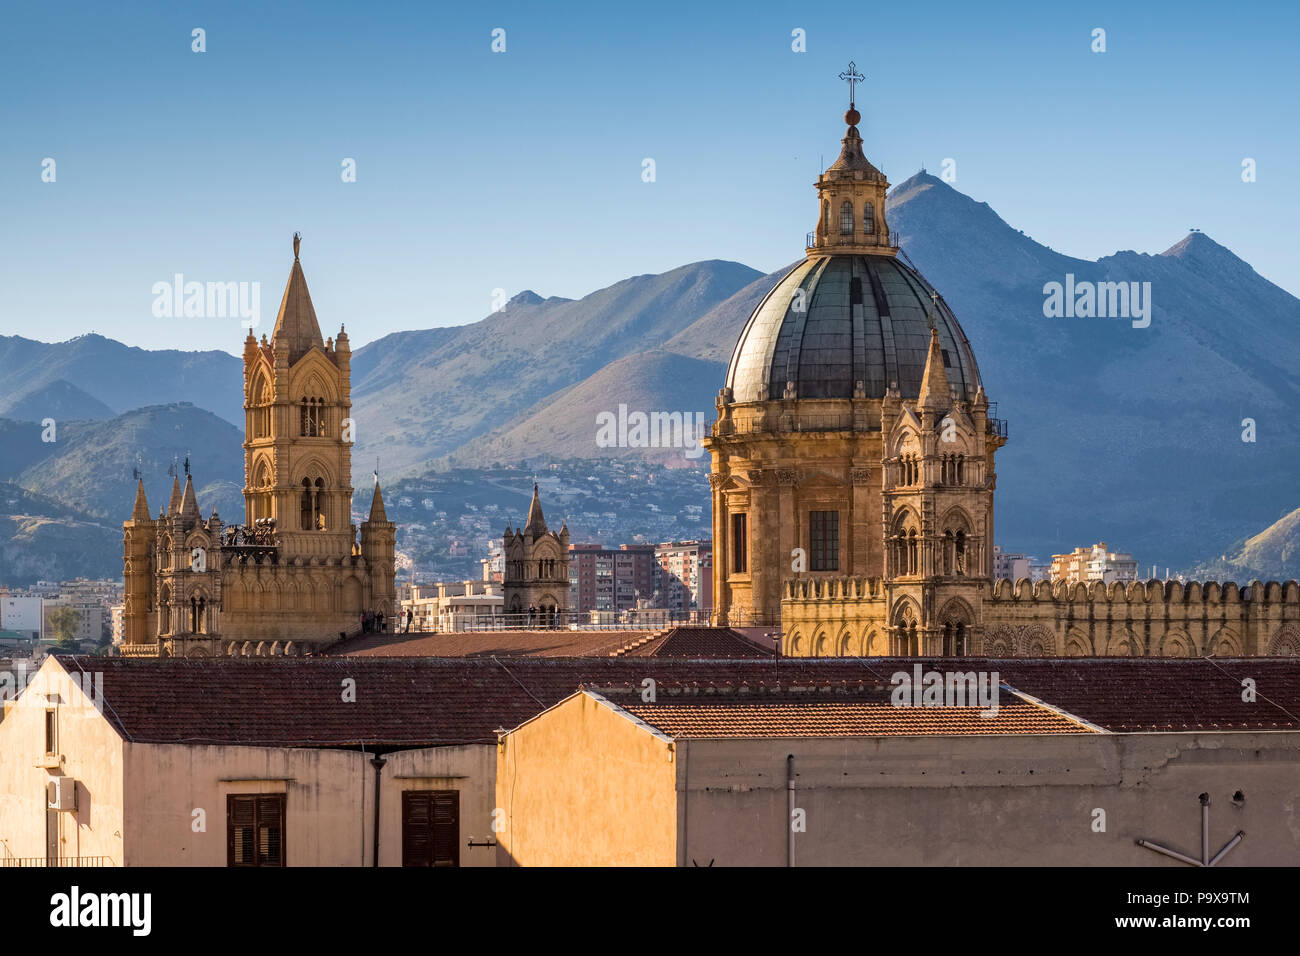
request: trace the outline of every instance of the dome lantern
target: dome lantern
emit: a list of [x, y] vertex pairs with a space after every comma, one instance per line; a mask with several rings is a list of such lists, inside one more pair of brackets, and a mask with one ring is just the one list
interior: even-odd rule
[[866, 77], [857, 72], [854, 62], [850, 62], [848, 70], [839, 75], [850, 85], [850, 104], [843, 117], [847, 127], [839, 157], [817, 180], [818, 216], [816, 227], [809, 235], [806, 251], [808, 256], [847, 253], [893, 256], [897, 253], [885, 220], [885, 198], [889, 185], [885, 175], [864, 156], [862, 139], [857, 125], [862, 119], [854, 104], [853, 86]]

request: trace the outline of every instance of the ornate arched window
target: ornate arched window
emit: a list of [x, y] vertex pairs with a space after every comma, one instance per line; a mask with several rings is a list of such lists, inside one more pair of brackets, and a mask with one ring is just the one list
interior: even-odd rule
[[918, 544], [916, 530], [913, 528], [908, 530], [907, 541], [907, 574], [918, 574]]
[[967, 553], [967, 546], [966, 533], [962, 530], [958, 530], [954, 537], [954, 555], [955, 559], [954, 564], [956, 575], [963, 575], [966, 573]]
[[308, 436], [310, 433], [310, 416], [309, 403], [307, 397], [302, 397], [300, 405], [300, 436]]
[[900, 612], [896, 622], [894, 640], [894, 653], [899, 656], [918, 656], [920, 652], [917, 630], [917, 624], [910, 607], [906, 607]]
[[313, 489], [313, 520], [312, 525], [315, 530], [326, 530], [324, 512], [325, 494], [323, 478], [316, 478]]
[[874, 206], [872, 202], [867, 202], [864, 204], [863, 221], [863, 230], [866, 235], [872, 235], [875, 233], [874, 212]]
[[841, 235], [852, 235], [854, 230], [853, 215], [853, 207], [851, 202], [847, 200], [842, 204], [840, 218], [840, 231]]

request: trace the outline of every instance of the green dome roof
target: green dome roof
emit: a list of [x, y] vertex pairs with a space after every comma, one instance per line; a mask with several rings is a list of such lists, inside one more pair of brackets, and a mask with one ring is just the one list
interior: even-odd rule
[[920, 274], [893, 256], [839, 255], [811, 257], [787, 273], [759, 304], [745, 326], [732, 356], [726, 381], [735, 403], [781, 398], [789, 381], [794, 384], [797, 398], [853, 398], [857, 382], [864, 383], [866, 397], [881, 398], [895, 382], [903, 398], [915, 398], [919, 392], [930, 340], [931, 314], [939, 336], [948, 381], [958, 398], [973, 399], [980, 386], [978, 367], [966, 334], [942, 299], [931, 300], [932, 287]]

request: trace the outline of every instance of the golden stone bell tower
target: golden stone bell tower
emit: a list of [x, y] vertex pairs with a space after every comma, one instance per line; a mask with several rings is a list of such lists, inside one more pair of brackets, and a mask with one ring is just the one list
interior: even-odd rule
[[271, 337], [258, 341], [250, 331], [244, 343], [245, 471], [245, 522], [241, 525], [223, 525], [216, 515], [202, 522], [189, 475], [183, 493], [177, 482], [167, 511], [151, 521], [141, 483], [131, 519], [124, 524], [126, 599], [122, 653], [130, 656], [296, 655], [360, 630], [363, 613], [395, 619], [395, 526], [387, 520], [377, 476], [369, 516], [359, 529], [352, 523], [350, 349], [346, 331], [323, 341], [300, 261], [300, 237], [295, 234], [293, 263]]

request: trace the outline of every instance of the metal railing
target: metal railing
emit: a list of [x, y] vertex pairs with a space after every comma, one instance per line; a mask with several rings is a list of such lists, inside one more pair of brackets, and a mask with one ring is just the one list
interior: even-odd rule
[[[860, 235], [855, 233], [850, 235], [839, 234], [828, 236], [824, 247], [845, 246], [873, 246], [898, 249], [900, 241], [892, 234], [874, 233], [866, 235]], [[816, 231], [806, 232], [805, 249], [816, 248]]]
[[865, 415], [860, 423], [855, 424], [853, 412], [849, 412], [821, 415], [811, 415], [802, 412], [791, 415], [769, 415], [768, 419], [750, 418], [739, 421], [732, 419], [725, 422], [713, 422], [708, 425], [708, 437], [764, 433], [782, 433], [848, 431], [880, 431], [879, 421], [873, 425]]

